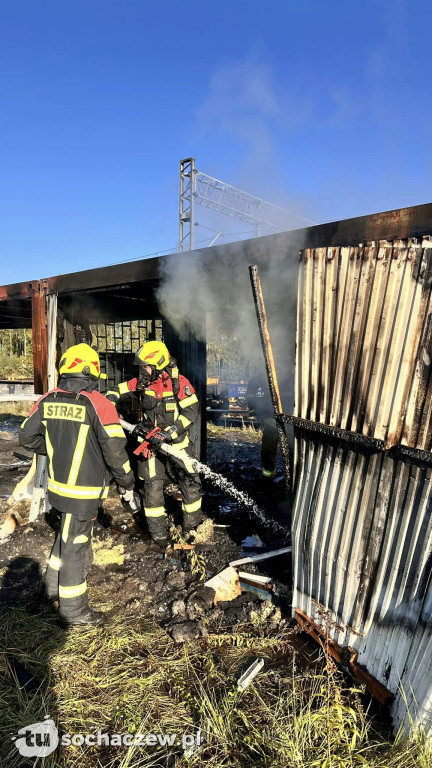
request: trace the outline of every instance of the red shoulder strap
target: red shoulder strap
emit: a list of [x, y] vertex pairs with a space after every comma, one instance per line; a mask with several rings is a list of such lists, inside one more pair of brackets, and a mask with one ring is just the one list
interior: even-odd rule
[[103, 425], [112, 424], [120, 424], [119, 419], [115, 405], [99, 392], [96, 390], [90, 393], [82, 392], [80, 394], [88, 398], [91, 402], [100, 420]]

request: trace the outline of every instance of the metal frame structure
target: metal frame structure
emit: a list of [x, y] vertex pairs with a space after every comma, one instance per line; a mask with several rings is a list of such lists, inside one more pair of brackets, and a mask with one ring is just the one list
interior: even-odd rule
[[180, 182], [179, 205], [179, 251], [194, 250], [194, 224], [195, 188], [196, 175], [195, 162], [195, 158], [189, 158], [180, 161]]
[[148, 340], [159, 339], [163, 341], [162, 320], [155, 319], [149, 320], [141, 319], [112, 323], [98, 323], [92, 324], [91, 328], [99, 354], [102, 372], [106, 374], [108, 388], [115, 386], [120, 382], [133, 377], [133, 360], [137, 349]]
[[[255, 236], [259, 236], [262, 228], [271, 233], [291, 230], [307, 226], [314, 225], [313, 221], [261, 199], [198, 170], [195, 166], [195, 157], [180, 160], [179, 232], [179, 251], [194, 250], [195, 205], [200, 205], [255, 226]], [[212, 240], [211, 246], [215, 241], [217, 237]]]

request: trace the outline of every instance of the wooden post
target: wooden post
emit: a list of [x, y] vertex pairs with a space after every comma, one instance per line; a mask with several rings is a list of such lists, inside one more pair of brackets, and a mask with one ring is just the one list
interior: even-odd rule
[[35, 394], [43, 394], [47, 391], [48, 383], [48, 366], [47, 343], [47, 318], [44, 285], [38, 282], [31, 285], [32, 291], [32, 328], [33, 350], [34, 378], [34, 386]]
[[272, 346], [269, 331], [261, 284], [257, 265], [251, 265], [249, 269], [261, 341], [265, 363], [270, 394], [272, 402], [278, 435], [279, 448], [283, 459], [285, 480], [288, 495], [291, 495], [291, 477], [289, 447], [285, 431], [285, 425], [278, 418], [282, 413], [282, 406], [277, 377]]

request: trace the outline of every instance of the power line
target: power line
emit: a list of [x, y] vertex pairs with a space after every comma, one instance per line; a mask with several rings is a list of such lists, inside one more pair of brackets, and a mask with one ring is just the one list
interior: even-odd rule
[[[126, 259], [106, 264], [103, 266], [113, 266], [125, 263], [128, 263], [141, 260], [152, 257], [166, 254], [170, 252], [174, 252], [178, 251], [178, 246], [173, 247], [165, 249], [159, 251], [146, 254], [142, 256], [138, 256], [130, 259]], [[245, 231], [224, 234], [220, 237], [233, 237], [239, 236], [245, 234], [253, 234], [254, 230], [249, 230]], [[196, 245], [206, 242], [211, 239], [210, 237], [204, 239], [197, 242]]]

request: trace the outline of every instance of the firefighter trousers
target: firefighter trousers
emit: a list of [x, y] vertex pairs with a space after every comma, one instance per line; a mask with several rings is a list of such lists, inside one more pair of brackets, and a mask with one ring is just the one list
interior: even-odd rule
[[[201, 482], [198, 474], [193, 470], [192, 466], [186, 467], [182, 462], [167, 457], [162, 454], [153, 454], [151, 458], [142, 461], [139, 465], [139, 477], [144, 483], [144, 510], [149, 530], [153, 539], [166, 539], [168, 532], [168, 525], [164, 500], [164, 483], [167, 478], [167, 468], [175, 479], [180, 489], [182, 496], [183, 526], [185, 532], [194, 528], [201, 522], [201, 505], [202, 495]], [[194, 457], [189, 445], [185, 450], [189, 457]]]
[[59, 611], [61, 615], [70, 618], [75, 618], [88, 609], [87, 584], [86, 580], [87, 570], [92, 560], [91, 537], [94, 521], [98, 512], [93, 511], [82, 514], [61, 513], [60, 527], [53, 546], [49, 560], [46, 575], [46, 591], [48, 596], [59, 600]]

